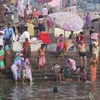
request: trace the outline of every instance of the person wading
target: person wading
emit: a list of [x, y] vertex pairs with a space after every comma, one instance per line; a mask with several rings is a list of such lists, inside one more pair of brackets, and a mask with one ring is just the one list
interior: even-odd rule
[[87, 65], [87, 60], [86, 53], [85, 42], [84, 44], [82, 40], [78, 46], [79, 55], [80, 59], [81, 66], [83, 66], [83, 62], [84, 64], [85, 69]]

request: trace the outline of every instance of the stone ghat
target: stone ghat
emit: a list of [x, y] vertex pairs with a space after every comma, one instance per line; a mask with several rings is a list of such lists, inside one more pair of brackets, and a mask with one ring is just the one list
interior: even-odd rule
[[[80, 62], [78, 54], [77, 56], [75, 52], [71, 53], [73, 52], [66, 53], [65, 58], [66, 59], [57, 59], [56, 54], [57, 53], [51, 52], [47, 52], [46, 62], [47, 60], [46, 66], [47, 70], [42, 69], [42, 70], [39, 71], [38, 69], [37, 60], [36, 52], [32, 52], [31, 57], [31, 58], [30, 62], [33, 68], [32, 74], [34, 82], [45, 82], [50, 81], [55, 82], [56, 80], [56, 75], [53, 69], [51, 68], [55, 65], [53, 64], [59, 64], [64, 69], [66, 68], [66, 64], [65, 63], [67, 58], [71, 58], [75, 60], [76, 60], [77, 69], [80, 65]], [[13, 81], [13, 78], [12, 73], [9, 69], [9, 71], [4, 70], [6, 71], [3, 72], [4, 76], [2, 77], [0, 77], [0, 79], [5, 80], [5, 79], [9, 81]], [[90, 70], [89, 63], [88, 63], [87, 68], [87, 77], [89, 81], [90, 75]], [[100, 66], [100, 61], [99, 61], [97, 73], [97, 77], [99, 80], [100, 76], [100, 69], [99, 64]], [[77, 81], [77, 77], [76, 72], [75, 72], [72, 78], [74, 80], [72, 81]], [[13, 60], [15, 59], [13, 59], [15, 56], [15, 52], [12, 52], [11, 60], [13, 64]], [[90, 57], [91, 59], [91, 54], [88, 52], [87, 51], [88, 57], [88, 62], [89, 62]], [[27, 82], [28, 82], [28, 80], [24, 81]], [[21, 80], [20, 81], [21, 83]]]

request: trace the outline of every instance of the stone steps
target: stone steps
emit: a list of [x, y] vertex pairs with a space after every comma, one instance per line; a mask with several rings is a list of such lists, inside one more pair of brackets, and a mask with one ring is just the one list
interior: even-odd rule
[[[54, 70], [46, 70], [48, 71], [41, 70], [41, 72], [35, 71], [36, 72], [32, 71], [32, 73], [33, 77], [40, 76], [40, 77], [43, 76], [49, 76], [50, 77], [54, 75], [55, 77], [56, 73], [55, 75]], [[4, 76], [2, 77], [7, 77], [13, 74], [12, 73], [10, 70], [9, 73], [5, 72], [3, 72], [3, 74]], [[100, 71], [98, 69], [97, 74], [99, 77], [100, 75]], [[87, 73], [87, 75], [90, 75], [90, 72], [88, 68]], [[75, 71], [73, 75], [73, 76], [77, 76]], [[63, 69], [64, 69], [64, 68], [63, 67]]]
[[[56, 80], [56, 78], [52, 77], [48, 78], [33, 78], [33, 82], [37, 83], [38, 82], [50, 82], [48, 81], [53, 82], [51, 81], [55, 82]], [[1, 78], [0, 81], [0, 83], [5, 83], [12, 82], [10, 83], [14, 82], [13, 78], [7, 79], [9, 78]], [[30, 81], [27, 79], [24, 80], [25, 84], [26, 83]], [[18, 82], [22, 82], [21, 78], [20, 80], [19, 78]]]
[[[52, 66], [53, 68], [54, 64], [58, 64], [63, 67], [64, 70], [66, 66], [66, 62], [65, 64], [67, 58], [71, 58], [77, 61], [76, 62], [77, 67], [80, 66], [80, 60], [78, 54], [77, 56], [75, 52], [67, 52], [65, 55], [65, 59], [57, 59], [56, 53], [54, 52], [47, 52], [46, 62], [47, 62], [45, 66], [46, 66], [47, 70], [46, 71], [44, 70], [38, 71], [37, 59], [36, 52], [32, 52], [31, 57], [31, 58], [30, 62], [33, 67], [34, 72], [33, 70], [32, 74], [34, 82], [46, 82], [47, 80], [54, 81], [56, 80], [56, 76], [53, 70], [52, 71]], [[4, 79], [11, 80], [12, 78], [12, 73], [10, 72], [4, 72]], [[57, 39], [58, 38], [53, 35], [55, 34], [50, 34], [50, 37], [51, 43], [56, 43]], [[87, 77], [89, 80], [90, 76], [90, 73], [89, 68], [90, 70], [89, 64], [88, 64], [87, 69]], [[86, 40], [86, 45], [89, 46], [89, 40], [90, 42], [89, 37], [89, 35], [88, 37], [86, 33], [85, 36], [86, 34], [85, 42]], [[15, 57], [16, 52], [12, 52], [11, 51], [12, 55], [11, 61], [13, 62]], [[91, 56], [90, 52], [87, 52], [87, 56], [88, 60], [89, 63], [89, 59], [91, 58]], [[100, 73], [99, 69], [100, 69], [98, 65], [98, 69], [97, 74], [98, 80], [100, 77]], [[71, 78], [76, 81], [77, 81], [77, 76], [75, 73], [74, 76]], [[46, 76], [48, 78], [43, 78]], [[100, 61], [99, 59], [99, 63], [100, 65]], [[26, 82], [28, 82], [27, 79]], [[100, 60], [100, 57], [99, 58]]]
[[[33, 82], [55, 82], [56, 81], [56, 77], [54, 76], [49, 77], [45, 76], [48, 78], [42, 77], [33, 77]], [[13, 77], [12, 79], [12, 75], [10, 75], [6, 77], [0, 77], [0, 83], [1, 83], [5, 82], [3, 83], [7, 82], [5, 83], [10, 82], [14, 82]], [[77, 81], [77, 76], [74, 76], [71, 78], [75, 81]], [[87, 80], [90, 80], [90, 75], [87, 75]], [[29, 82], [29, 80], [27, 79], [25, 79], [25, 82]], [[98, 75], [97, 78], [98, 81], [100, 76], [100, 75]], [[20, 82], [22, 82], [22, 79], [17, 80]], [[64, 78], [64, 80], [65, 80], [65, 79]]]

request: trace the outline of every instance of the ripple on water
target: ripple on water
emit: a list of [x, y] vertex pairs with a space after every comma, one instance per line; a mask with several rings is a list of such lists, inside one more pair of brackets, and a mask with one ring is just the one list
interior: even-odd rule
[[[85, 83], [77, 82], [74, 82], [70, 83], [64, 83], [60, 84], [56, 83], [41, 83], [32, 85], [26, 84], [21, 84], [14, 86], [16, 85], [8, 83], [4, 84], [0, 84], [0, 100], [88, 100], [88, 96], [89, 92], [92, 92], [95, 99], [96, 100], [100, 100], [100, 95], [99, 97], [100, 91], [100, 82], [96, 83], [90, 83], [92, 82]], [[53, 93], [53, 87], [56, 86], [58, 87], [58, 93]]]

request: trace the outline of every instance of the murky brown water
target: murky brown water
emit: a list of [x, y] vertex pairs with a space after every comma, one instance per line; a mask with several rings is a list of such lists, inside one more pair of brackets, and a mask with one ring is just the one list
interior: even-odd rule
[[[91, 100], [88, 97], [90, 91], [92, 93], [95, 99], [96, 100], [100, 100], [100, 82], [94, 83], [89, 82], [85, 83], [79, 82], [75, 82], [69, 83], [65, 82], [61, 84], [57, 83], [35, 83], [32, 85], [27, 83], [23, 84], [14, 85], [14, 83], [12, 82], [7, 81], [9, 82], [4, 81], [6, 82], [0, 82], [0, 100]], [[58, 87], [58, 93], [53, 93], [53, 87], [56, 86]]]

